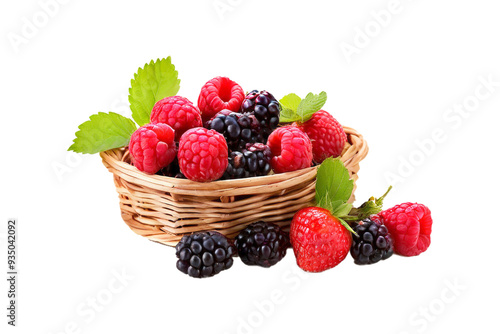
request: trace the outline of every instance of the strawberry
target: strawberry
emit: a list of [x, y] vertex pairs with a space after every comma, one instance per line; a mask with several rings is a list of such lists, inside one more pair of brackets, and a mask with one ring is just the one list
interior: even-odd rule
[[317, 207], [308, 207], [297, 212], [293, 217], [290, 230], [290, 238], [296, 258], [298, 266], [304, 270], [310, 272], [321, 272], [336, 266], [345, 259], [351, 247], [352, 239], [350, 232], [343, 226], [339, 220], [331, 214], [329, 210]]

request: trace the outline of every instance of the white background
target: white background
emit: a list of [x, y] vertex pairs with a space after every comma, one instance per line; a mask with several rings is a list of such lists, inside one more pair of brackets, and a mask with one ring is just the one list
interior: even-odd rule
[[[4, 223], [10, 216], [19, 218], [19, 294], [18, 327], [13, 329], [6, 325], [6, 280], [1, 283], [2, 334], [7, 327], [10, 333], [285, 333], [369, 332], [382, 333], [465, 333], [498, 330], [498, 282], [496, 233], [499, 177], [497, 161], [500, 96], [499, 3], [484, 0], [462, 1], [401, 0], [381, 27], [372, 14], [394, 8], [389, 0], [331, 1], [198, 0], [194, 1], [61, 1], [43, 15], [43, 1], [3, 1], [0, 6], [1, 40], [1, 218]], [[396, 185], [386, 201], [386, 207], [408, 201], [424, 203], [432, 210], [434, 221], [431, 247], [424, 254], [413, 258], [394, 257], [382, 263], [364, 267], [354, 265], [350, 256], [337, 267], [321, 274], [301, 274], [292, 252], [272, 269], [246, 267], [238, 259], [232, 269], [210, 279], [194, 280], [176, 271], [174, 250], [134, 235], [121, 220], [112, 178], [97, 156], [75, 156], [67, 152], [79, 124], [98, 111], [114, 111], [128, 116], [127, 91], [134, 72], [147, 61], [170, 55], [179, 72], [182, 94], [195, 102], [201, 86], [212, 77], [225, 74], [242, 85], [245, 90], [266, 89], [280, 97], [292, 91], [300, 95], [325, 90], [329, 97], [325, 108], [343, 124], [356, 128], [367, 138], [371, 152], [362, 164], [357, 194], [358, 202], [383, 193], [390, 183]], [[349, 44], [358, 52], [346, 57], [341, 47]], [[2, 228], [2, 260], [5, 264], [5, 228]], [[35, 22], [37, 31], [28, 31], [26, 22]], [[91, 299], [98, 299], [97, 311], [91, 311]], [[454, 105], [465, 109], [463, 116], [453, 111]], [[359, 32], [367, 28], [371, 36], [363, 39]], [[215, 4], [226, 5], [224, 13], [216, 10]], [[435, 132], [440, 133], [439, 141], [429, 142]], [[480, 80], [493, 80], [490, 90]], [[123, 271], [123, 283], [113, 278]], [[16, 46], [13, 38], [26, 38]]]

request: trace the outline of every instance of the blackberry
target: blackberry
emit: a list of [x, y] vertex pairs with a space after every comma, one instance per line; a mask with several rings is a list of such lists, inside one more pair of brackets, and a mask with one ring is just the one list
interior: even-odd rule
[[234, 179], [268, 175], [271, 170], [270, 162], [272, 157], [271, 149], [266, 145], [261, 143], [255, 143], [253, 144], [247, 144], [245, 149], [241, 151], [234, 151], [229, 154], [229, 162], [225, 173], [222, 178], [225, 179]]
[[167, 166], [159, 170], [156, 174], [158, 175], [172, 177], [177, 178], [181, 178], [185, 179], [186, 177], [181, 173], [180, 168], [177, 157], [175, 157], [175, 159]]
[[277, 128], [279, 121], [281, 106], [272, 94], [266, 91], [260, 91], [254, 90], [248, 93], [243, 101], [241, 109], [243, 113], [247, 113], [251, 115], [255, 115], [259, 122], [263, 139], [263, 142], [267, 142], [267, 139], [273, 130]]
[[215, 115], [211, 120], [207, 122], [206, 126], [208, 129], [212, 129], [222, 134], [225, 138], [230, 151], [240, 151], [244, 149], [247, 143], [253, 143], [262, 141], [262, 138], [260, 134], [260, 129], [259, 122], [255, 116], [251, 115], [245, 115], [240, 113], [232, 112], [228, 110], [223, 110]]
[[208, 232], [198, 232], [191, 235], [183, 236], [181, 240], [176, 247], [176, 256], [179, 258], [176, 265], [178, 270], [192, 277], [199, 278], [211, 277], [217, 274], [223, 270], [231, 268], [233, 262], [232, 258], [236, 252], [234, 245], [223, 235], [218, 232], [212, 231]]
[[286, 255], [286, 251], [289, 245], [289, 236], [277, 225], [260, 221], [251, 224], [241, 231], [235, 240], [235, 243], [239, 257], [247, 265], [256, 265], [264, 267], [270, 267], [276, 264]]
[[352, 228], [359, 236], [353, 235], [353, 241], [350, 252], [356, 264], [360, 265], [377, 263], [381, 260], [387, 259], [393, 255], [393, 242], [386, 226], [383, 223], [367, 218]]

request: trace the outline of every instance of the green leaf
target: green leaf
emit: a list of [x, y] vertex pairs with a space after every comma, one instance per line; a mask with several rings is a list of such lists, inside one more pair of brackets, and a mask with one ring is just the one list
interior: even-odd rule
[[344, 202], [339, 205], [333, 210], [332, 214], [337, 217], [342, 217], [347, 216], [350, 212], [353, 206], [351, 203], [346, 203]]
[[297, 109], [300, 103], [301, 99], [299, 96], [293, 93], [290, 93], [284, 97], [279, 101], [282, 107], [280, 114], [280, 123], [288, 123], [293, 122], [298, 120], [299, 118], [297, 114]]
[[300, 103], [302, 99], [297, 95], [294, 93], [290, 93], [282, 98], [279, 102], [280, 102], [284, 109], [289, 109], [295, 112], [297, 111]]
[[279, 122], [282, 123], [289, 123], [297, 121], [299, 118], [296, 113], [292, 110], [287, 108], [283, 108], [282, 106], [282, 109], [280, 113], [280, 117]]
[[350, 232], [357, 236], [358, 236], [358, 235], [346, 221], [341, 218], [336, 217], [338, 218], [336, 219], [339, 219], [340, 223]]
[[153, 60], [143, 68], [139, 68], [131, 82], [131, 87], [129, 90], [129, 101], [133, 119], [141, 126], [150, 122], [150, 115], [154, 105], [158, 101], [166, 97], [176, 95], [180, 88], [180, 81], [178, 78], [178, 73], [175, 69], [175, 67], [171, 62], [171, 57], [160, 59], [155, 62]]
[[297, 113], [301, 122], [304, 122], [311, 118], [312, 115], [323, 107], [326, 102], [327, 98], [327, 93], [323, 91], [319, 94], [309, 93], [302, 101], [301, 100], [297, 109]]
[[324, 160], [318, 169], [316, 183], [316, 202], [318, 206], [328, 210], [336, 217], [345, 228], [353, 234], [357, 235], [355, 232], [343, 218], [347, 217], [352, 210], [353, 206], [348, 201], [352, 194], [354, 184], [347, 169], [339, 158], [329, 158]]
[[83, 123], [79, 126], [80, 130], [76, 132], [76, 137], [73, 141], [74, 143], [70, 146], [68, 150], [80, 153], [94, 154], [103, 151], [128, 145], [131, 135], [136, 129], [136, 124], [130, 119], [112, 112], [108, 113], [98, 112], [100, 113], [90, 116], [90, 120]]
[[361, 206], [357, 208], [353, 208], [350, 212], [348, 216], [342, 218], [348, 221], [359, 221], [368, 218], [372, 215], [377, 214], [382, 211], [383, 205], [383, 201], [392, 188], [392, 186], [390, 186], [386, 193], [379, 198], [371, 197], [368, 201], [364, 202]]
[[[353, 182], [350, 178], [349, 172], [340, 159], [327, 158], [323, 162], [319, 168], [318, 168], [316, 184], [316, 203], [323, 203], [326, 201], [333, 203], [337, 201], [343, 202], [347, 202], [351, 196], [354, 186]], [[333, 210], [335, 210], [334, 206]]]

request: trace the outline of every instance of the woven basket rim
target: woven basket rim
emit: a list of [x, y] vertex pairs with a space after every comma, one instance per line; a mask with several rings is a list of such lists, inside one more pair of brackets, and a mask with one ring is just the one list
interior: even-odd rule
[[[208, 182], [198, 182], [187, 179], [183, 179], [159, 175], [147, 174], [139, 170], [132, 164], [125, 160], [129, 158], [128, 153], [128, 146], [100, 152], [100, 156], [108, 169], [112, 169], [114, 175], [118, 171], [122, 178], [130, 177], [130, 181], [135, 180], [140, 180], [156, 187], [183, 190], [197, 190], [198, 192], [209, 191], [229, 191], [233, 189], [251, 187], [267, 186], [293, 180], [294, 179], [304, 177], [312, 173], [316, 173], [318, 166], [310, 167], [295, 171], [256, 177], [231, 180], [220, 180]], [[344, 127], [345, 132], [348, 136], [348, 143], [341, 157], [344, 164], [358, 164], [361, 160], [365, 158], [368, 152], [368, 146], [362, 135], [352, 128]], [[355, 150], [354, 154], [345, 154], [347, 150]], [[357, 136], [357, 140], [352, 139]]]
[[[104, 165], [113, 175], [114, 183], [120, 199], [120, 207], [122, 218], [134, 232], [153, 241], [174, 247], [184, 235], [199, 231], [215, 230], [229, 237], [233, 237], [242, 229], [250, 223], [259, 220], [263, 220], [275, 223], [284, 228], [288, 228], [293, 216], [298, 210], [314, 204], [316, 178], [318, 166], [291, 172], [243, 179], [214, 181], [204, 183], [158, 175], [152, 175], [141, 172], [130, 163], [131, 157], [126, 146], [100, 153]], [[367, 155], [369, 148], [362, 135], [352, 128], [344, 127], [347, 137], [347, 142], [340, 158], [348, 170], [355, 187], [348, 202], [352, 203], [355, 199], [354, 194], [358, 178], [359, 164]]]

